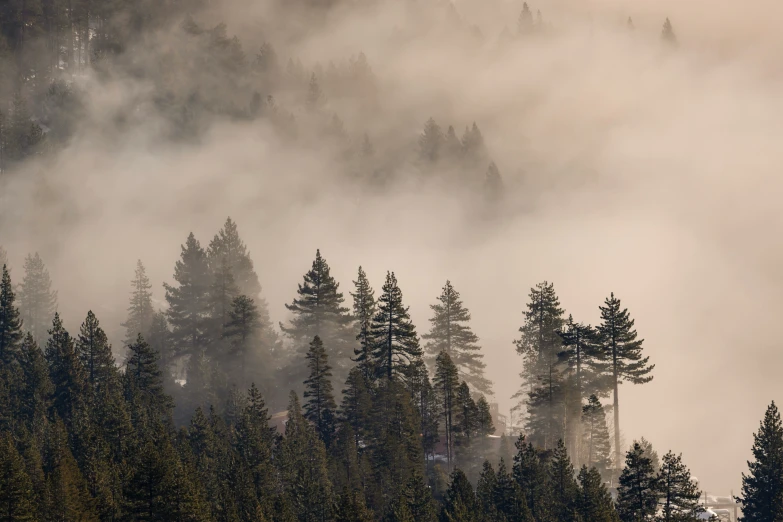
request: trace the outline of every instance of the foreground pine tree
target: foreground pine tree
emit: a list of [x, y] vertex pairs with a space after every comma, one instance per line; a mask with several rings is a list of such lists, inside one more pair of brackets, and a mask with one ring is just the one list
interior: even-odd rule
[[394, 273], [387, 272], [386, 281], [382, 289], [382, 293], [378, 300], [378, 311], [373, 318], [372, 327], [373, 348], [372, 357], [377, 376], [385, 377], [390, 380], [394, 377], [404, 377], [410, 365], [422, 355], [418, 337], [410, 317], [408, 308], [402, 303], [402, 292], [398, 285]]
[[616, 522], [619, 520], [610, 494], [603, 482], [601, 475], [596, 468], [589, 468], [583, 465], [578, 476], [579, 486], [578, 495], [576, 503], [577, 507], [577, 512], [583, 521], [600, 522]]
[[754, 436], [754, 443], [752, 449], [754, 460], [748, 462], [749, 474], [742, 474], [742, 496], [737, 498], [742, 510], [743, 515], [742, 520], [746, 522], [773, 522], [783, 519], [783, 427], [777, 406], [773, 401], [767, 409], [758, 431]]
[[10, 275], [5, 263], [2, 267], [2, 277], [0, 280], [0, 366], [8, 365], [17, 358], [23, 340], [22, 322], [19, 311], [15, 302], [15, 295], [11, 281]]
[[313, 424], [319, 436], [324, 443], [327, 449], [331, 446], [334, 437], [336, 424], [336, 408], [331, 381], [332, 376], [327, 353], [320, 338], [315, 336], [306, 355], [307, 363], [310, 373], [308, 378], [304, 381], [305, 387], [304, 397], [306, 401], [304, 407], [304, 417]]
[[359, 347], [355, 349], [355, 361], [359, 364], [362, 371], [367, 378], [372, 377], [374, 370], [372, 366], [372, 350], [373, 346], [372, 331], [372, 321], [376, 311], [376, 304], [374, 292], [361, 266], [359, 266], [357, 280], [353, 282], [356, 290], [351, 293], [353, 300], [353, 314], [356, 321], [357, 334], [356, 338], [359, 343]]
[[619, 386], [622, 382], [629, 382], [633, 384], [642, 384], [650, 382], [653, 377], [651, 373], [655, 366], [649, 363], [649, 357], [644, 357], [642, 353], [643, 339], [638, 339], [633, 320], [630, 317], [627, 309], [621, 308], [621, 302], [612, 294], [605, 301], [605, 306], [600, 307], [602, 322], [597, 328], [598, 357], [604, 365], [607, 373], [611, 376], [611, 382], [613, 398], [615, 456], [615, 462], [619, 463], [622, 459], [620, 443]]
[[128, 316], [126, 320], [122, 325], [126, 330], [125, 338], [124, 342], [126, 346], [134, 342], [139, 334], [148, 337], [152, 324], [155, 312], [152, 302], [152, 294], [151, 290], [152, 286], [146, 273], [146, 270], [141, 260], [138, 260], [133, 280], [131, 282], [131, 295], [129, 301]]
[[76, 342], [76, 348], [81, 362], [84, 368], [88, 382], [93, 390], [106, 385], [114, 378], [114, 372], [116, 368], [110, 344], [109, 346], [108, 339], [97, 318], [90, 310], [80, 329], [80, 333]]
[[655, 515], [658, 504], [658, 497], [659, 485], [650, 460], [646, 455], [639, 444], [635, 443], [631, 450], [626, 454], [625, 467], [620, 476], [619, 481], [617, 503], [617, 511], [621, 522], [636, 522], [650, 519]]
[[32, 333], [37, 342], [42, 343], [46, 340], [47, 329], [57, 308], [57, 292], [51, 290], [51, 281], [48, 270], [37, 252], [33, 255], [28, 255], [24, 264], [24, 277], [19, 289], [19, 306], [26, 329]]
[[427, 341], [425, 348], [432, 362], [443, 351], [447, 352], [460, 373], [460, 378], [466, 381], [473, 389], [485, 394], [491, 394], [491, 383], [484, 375], [485, 364], [482, 360], [481, 348], [478, 344], [479, 338], [473, 332], [469, 324], [471, 317], [469, 312], [464, 306], [459, 294], [451, 285], [450, 281], [446, 281], [441, 294], [438, 298], [439, 303], [430, 306], [433, 312], [433, 317], [429, 320], [432, 324], [430, 332], [422, 336]]
[[0, 436], [0, 519], [7, 521], [27, 521], [32, 522], [38, 519], [35, 507], [35, 500], [31, 480], [25, 469], [25, 462], [19, 454], [9, 433], [5, 433]]
[[451, 469], [455, 454], [455, 425], [458, 402], [457, 397], [457, 392], [459, 385], [459, 378], [457, 369], [447, 352], [443, 351], [437, 356], [433, 386], [439, 405], [439, 413], [441, 420], [442, 431], [446, 446], [446, 458], [449, 469]]
[[682, 522], [699, 520], [699, 515], [705, 511], [703, 506], [699, 504], [701, 493], [697, 485], [692, 479], [689, 470], [682, 462], [681, 455], [675, 455], [670, 451], [663, 457], [660, 471], [657, 478], [660, 498], [659, 504], [661, 513], [658, 519], [662, 522]]

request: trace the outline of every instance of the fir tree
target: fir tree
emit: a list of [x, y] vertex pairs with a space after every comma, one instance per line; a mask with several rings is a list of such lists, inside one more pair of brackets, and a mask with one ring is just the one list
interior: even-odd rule
[[129, 302], [128, 313], [128, 319], [121, 325], [126, 329], [125, 342], [125, 346], [134, 342], [139, 334], [147, 337], [150, 332], [155, 312], [152, 303], [152, 294], [151, 290], [152, 286], [146, 274], [146, 270], [140, 259], [138, 259], [134, 277], [131, 283], [132, 290]]
[[333, 503], [332, 486], [328, 474], [325, 448], [314, 429], [306, 420], [302, 414], [297, 395], [291, 392], [285, 435], [280, 445], [280, 469], [283, 486], [292, 504], [293, 509], [299, 520], [328, 520], [332, 519]]
[[621, 463], [619, 401], [618, 395], [620, 383], [624, 381], [634, 384], [643, 384], [651, 381], [653, 377], [650, 374], [654, 368], [655, 364], [649, 364], [649, 357], [642, 357], [642, 348], [643, 340], [637, 338], [634, 322], [630, 317], [627, 309], [622, 309], [620, 300], [614, 297], [613, 292], [610, 297], [605, 300], [605, 306], [600, 307], [602, 322], [597, 329], [598, 358], [605, 365], [607, 373], [610, 374], [613, 393], [614, 432], [615, 450], [615, 463]]
[[464, 380], [457, 388], [456, 394], [455, 423], [455, 445], [458, 450], [461, 466], [466, 470], [471, 471], [470, 459], [472, 458], [473, 454], [472, 442], [475, 437], [477, 424], [477, 406], [471, 395], [470, 389]]
[[350, 328], [352, 321], [348, 308], [343, 306], [344, 300], [343, 294], [339, 290], [339, 285], [331, 275], [329, 266], [318, 249], [311, 268], [304, 276], [303, 283], [298, 286], [297, 298], [285, 306], [293, 315], [288, 326], [280, 325], [281, 329], [292, 339], [297, 353], [291, 369], [293, 382], [302, 382], [307, 374], [307, 369], [304, 363], [308, 345], [315, 335], [319, 336], [329, 350], [328, 354], [333, 366], [336, 380], [343, 383], [351, 366], [351, 356], [353, 352], [350, 340], [352, 336]]
[[0, 436], [0, 519], [7, 521], [28, 521], [32, 522], [38, 519], [35, 507], [35, 500], [33, 492], [33, 486], [29, 476], [26, 471], [24, 461], [18, 452], [9, 433], [5, 433]]
[[236, 223], [229, 216], [223, 227], [214, 237], [210, 243], [207, 252], [210, 269], [214, 272], [225, 264], [226, 269], [230, 272], [238, 289], [238, 294], [244, 294], [255, 300], [259, 299], [262, 289], [257, 275], [254, 269], [254, 265], [246, 246], [240, 237]]
[[127, 400], [138, 400], [144, 408], [165, 418], [169, 413], [171, 405], [171, 399], [164, 391], [162, 376], [158, 363], [158, 355], [139, 334], [136, 341], [128, 347], [128, 356], [125, 366], [126, 396]]
[[18, 356], [23, 337], [22, 324], [19, 311], [15, 305], [15, 295], [7, 267], [4, 263], [2, 266], [2, 278], [0, 281], [0, 365], [7, 366], [11, 364]]
[[115, 376], [115, 363], [107, 336], [101, 327], [97, 318], [90, 310], [81, 328], [79, 336], [76, 342], [76, 347], [80, 360], [85, 371], [88, 382], [94, 390], [100, 387], [109, 385]]
[[451, 285], [450, 281], [446, 281], [441, 294], [438, 298], [439, 303], [429, 307], [433, 310], [433, 317], [429, 320], [432, 324], [430, 332], [422, 336], [426, 341], [425, 349], [433, 361], [443, 351], [447, 352], [460, 373], [460, 378], [464, 380], [476, 390], [482, 393], [491, 394], [491, 383], [484, 375], [485, 364], [482, 360], [481, 347], [477, 344], [479, 340], [468, 324], [471, 318], [469, 311], [465, 308], [459, 294]]
[[603, 483], [601, 476], [596, 468], [589, 468], [583, 465], [578, 475], [579, 487], [576, 503], [578, 513], [582, 521], [601, 522], [618, 522], [618, 519], [611, 496]]
[[371, 511], [367, 508], [363, 498], [358, 492], [344, 488], [339, 497], [335, 515], [335, 522], [373, 522], [374, 519]]
[[272, 465], [272, 455], [275, 435], [273, 428], [269, 427], [269, 416], [267, 407], [258, 389], [252, 384], [247, 395], [247, 403], [237, 424], [235, 446], [238, 453], [245, 463], [251, 474], [257, 497], [265, 503], [263, 507], [268, 514], [272, 507], [270, 502], [275, 492], [276, 483], [274, 479], [274, 471]]
[[24, 339], [20, 350], [19, 361], [21, 372], [21, 387], [17, 390], [20, 412], [30, 429], [41, 426], [48, 413], [53, 387], [49, 375], [49, 368], [43, 353], [33, 338], [32, 334], [28, 332]]
[[369, 427], [370, 418], [372, 406], [372, 398], [371, 391], [368, 386], [370, 382], [358, 368], [354, 368], [349, 373], [348, 379], [346, 380], [345, 387], [342, 391], [342, 400], [339, 412], [339, 417], [342, 422], [350, 425], [355, 436], [355, 442], [358, 446], [360, 438], [364, 435]]
[[419, 154], [420, 160], [426, 163], [435, 163], [440, 159], [444, 141], [444, 137], [440, 127], [432, 117], [425, 124], [424, 129], [418, 140]]
[[177, 286], [164, 283], [168, 305], [167, 316], [173, 328], [171, 336], [174, 348], [178, 354], [195, 354], [205, 346], [207, 341], [208, 311], [208, 268], [206, 260], [206, 254], [192, 232], [188, 237], [186, 243], [181, 248], [181, 259], [176, 262], [174, 276]]
[[532, 522], [535, 520], [541, 520], [540, 516], [536, 518], [531, 510], [525, 493], [520, 486], [519, 481], [508, 472], [504, 461], [502, 458], [499, 463], [496, 478], [494, 497], [495, 505], [498, 513], [504, 518], [499, 519], [511, 522]]
[[225, 326], [224, 336], [230, 343], [230, 353], [234, 360], [227, 362], [227, 366], [232, 368], [235, 373], [235, 380], [244, 386], [246, 379], [246, 368], [248, 364], [248, 355], [252, 348], [252, 343], [257, 341], [261, 324], [258, 309], [252, 299], [245, 295], [241, 295], [234, 298], [228, 316], [228, 320]]
[[353, 314], [355, 319], [358, 332], [356, 338], [359, 342], [359, 346], [355, 351], [355, 356], [354, 360], [359, 363], [365, 376], [369, 378], [373, 375], [374, 371], [371, 366], [372, 358], [371, 353], [373, 345], [372, 334], [372, 321], [376, 311], [376, 305], [374, 292], [361, 266], [359, 266], [357, 280], [353, 281], [355, 288], [355, 293], [351, 293], [353, 300]]
[[43, 342], [46, 338], [47, 329], [57, 308], [57, 292], [51, 290], [51, 281], [49, 273], [37, 252], [33, 255], [28, 255], [25, 260], [24, 267], [25, 274], [19, 290], [19, 306], [26, 329], [32, 333], [37, 342]]
[[378, 300], [378, 311], [373, 319], [372, 328], [372, 336], [374, 344], [372, 353], [377, 375], [384, 376], [390, 380], [396, 376], [404, 377], [409, 366], [422, 355], [417, 334], [414, 326], [410, 319], [408, 308], [402, 304], [402, 293], [393, 272], [387, 272], [386, 282], [383, 286], [381, 295]]
[[587, 403], [582, 409], [582, 439], [584, 460], [588, 467], [595, 467], [603, 478], [607, 478], [611, 464], [611, 443], [607, 426], [605, 413], [599, 400], [595, 395], [591, 395]]
[[332, 442], [335, 430], [335, 420], [336, 404], [333, 396], [332, 385], [330, 379], [332, 375], [326, 350], [320, 338], [316, 335], [310, 344], [310, 348], [306, 356], [310, 373], [308, 378], [304, 381], [305, 387], [304, 398], [307, 400], [304, 407], [304, 417], [313, 423], [317, 433], [328, 449]]
[[87, 382], [84, 368], [79, 358], [73, 339], [63, 326], [59, 314], [55, 314], [46, 348], [45, 355], [49, 365], [51, 381], [54, 387], [52, 399], [53, 407], [63, 421], [68, 425], [72, 422], [77, 409], [83, 407]]
[[455, 420], [457, 405], [457, 393], [459, 385], [459, 379], [457, 370], [448, 353], [443, 351], [437, 356], [435, 375], [433, 381], [435, 393], [436, 393], [440, 404], [440, 415], [443, 421], [442, 425], [446, 444], [446, 456], [449, 469], [451, 468], [455, 453], [455, 443], [454, 439], [455, 431]]
[[574, 477], [574, 469], [563, 441], [559, 440], [552, 456], [549, 468], [549, 479], [552, 489], [553, 508], [552, 514], [558, 522], [578, 521], [577, 506], [578, 487]]
[[650, 461], [639, 444], [635, 443], [631, 450], [626, 454], [625, 467], [620, 476], [617, 491], [617, 509], [619, 517], [622, 522], [636, 522], [650, 519], [655, 515], [658, 502], [658, 481]]
[[783, 519], [783, 427], [777, 407], [774, 400], [767, 409], [758, 431], [754, 436], [754, 443], [752, 449], [754, 461], [748, 461], [749, 474], [742, 474], [742, 496], [736, 499], [741, 507], [744, 522], [771, 522]]
[[446, 493], [441, 514], [440, 520], [444, 522], [477, 522], [479, 520], [479, 514], [478, 503], [473, 489], [464, 472], [460, 469], [456, 469], [452, 472], [449, 487]]
[[661, 34], [661, 39], [667, 44], [673, 46], [677, 46], [677, 38], [676, 36], [669, 18], [666, 18], [665, 22], [664, 22]]
[[633, 441], [638, 442], [647, 457], [650, 458], [653, 469], [657, 474], [660, 471], [661, 467], [659, 456], [657, 452], [649, 441], [645, 437], [641, 437], [640, 441]]
[[477, 481], [475, 493], [476, 497], [478, 511], [484, 515], [485, 522], [494, 522], [499, 519], [495, 502], [497, 487], [497, 477], [491, 463], [486, 459], [482, 465], [482, 470]]
[[675, 455], [670, 451], [663, 457], [662, 464], [658, 477], [660, 514], [658, 519], [663, 522], [687, 522], [700, 520], [699, 515], [705, 511], [703, 506], [699, 504], [701, 494], [687, 467], [682, 462], [681, 455]]
[[539, 453], [532, 444], [526, 441], [524, 435], [521, 435], [515, 444], [517, 451], [513, 466], [513, 478], [520, 490], [525, 503], [531, 514], [535, 520], [547, 520], [552, 517], [552, 491], [550, 481], [550, 474]]
[[211, 341], [209, 348], [210, 356], [223, 356], [221, 342], [225, 335], [225, 329], [228, 322], [233, 300], [239, 295], [239, 289], [234, 280], [232, 272], [225, 257], [221, 257], [219, 266], [211, 270], [212, 281], [210, 285], [207, 299], [209, 308], [209, 330], [208, 337]]

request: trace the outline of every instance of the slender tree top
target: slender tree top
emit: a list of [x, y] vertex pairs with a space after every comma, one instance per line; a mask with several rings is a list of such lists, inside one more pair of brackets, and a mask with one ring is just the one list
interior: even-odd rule
[[612, 294], [605, 301], [605, 305], [600, 307], [602, 323], [597, 327], [597, 341], [599, 345], [599, 358], [611, 365], [612, 370], [616, 371], [619, 379], [635, 384], [643, 384], [649, 382], [653, 379], [651, 373], [655, 366], [649, 363], [649, 357], [643, 357], [642, 352], [643, 339], [638, 339], [637, 333], [634, 327], [634, 320], [630, 318], [628, 310], [621, 307], [621, 301]]
[[0, 364], [7, 364], [11, 362], [11, 358], [17, 353], [21, 345], [23, 334], [22, 328], [23, 324], [18, 308], [15, 305], [15, 295], [9, 272], [5, 263], [2, 267], [2, 277], [0, 280]]

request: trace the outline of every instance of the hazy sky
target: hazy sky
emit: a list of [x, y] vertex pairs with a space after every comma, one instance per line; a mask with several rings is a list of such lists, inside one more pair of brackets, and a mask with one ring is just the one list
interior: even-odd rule
[[[320, 151], [281, 144], [264, 124], [217, 124], [199, 146], [166, 147], [155, 142], [155, 115], [141, 112], [136, 128], [118, 138], [104, 116], [145, 94], [147, 86], [128, 81], [105, 84], [82, 78], [90, 97], [89, 117], [75, 142], [55, 158], [0, 181], [0, 243], [7, 247], [17, 281], [25, 253], [38, 250], [50, 268], [68, 328], [75, 329], [90, 307], [113, 332], [124, 317], [125, 300], [137, 257], [147, 264], [157, 299], [163, 299], [162, 282], [170, 279], [180, 246], [192, 229], [204, 246], [230, 214], [250, 248], [274, 320], [285, 320], [288, 302], [319, 247], [347, 295], [360, 263], [378, 291], [387, 270], [394, 270], [420, 334], [428, 329], [429, 308], [448, 277], [473, 313], [502, 411], [508, 411], [521, 363], [513, 347], [530, 287], [543, 280], [553, 281], [563, 306], [576, 320], [596, 324], [603, 299], [613, 291], [630, 311], [656, 369], [650, 385], [621, 387], [621, 423], [626, 441], [645, 435], [660, 452], [678, 451], [709, 493], [736, 494], [755, 431], [769, 401], [779, 398], [780, 342], [776, 320], [783, 311], [779, 198], [783, 160], [783, 84], [777, 59], [783, 40], [777, 25], [782, 7], [771, 1], [755, 2], [753, 8], [739, 2], [531, 1], [553, 28], [546, 37], [518, 43], [498, 43], [504, 24], [513, 31], [522, 2], [461, 0], [456, 10], [485, 36], [482, 42], [444, 27], [438, 16], [415, 17], [416, 9], [395, 1], [377, 11], [338, 14], [303, 40], [289, 41], [267, 22], [260, 31], [241, 0], [227, 0], [221, 9], [230, 31], [239, 34], [250, 53], [265, 39], [280, 43], [279, 54], [300, 56], [307, 67], [364, 51], [379, 80], [383, 117], [370, 119], [343, 106], [341, 114], [353, 136], [368, 131], [379, 149], [413, 139], [429, 116], [460, 129], [476, 120], [506, 181], [506, 207], [500, 217], [483, 219], [469, 198], [434, 186], [422, 189], [405, 185], [370, 195], [339, 182], [341, 173]], [[675, 52], [663, 47], [658, 36], [665, 16], [671, 17], [681, 45]], [[418, 35], [402, 44], [392, 36], [399, 27], [418, 27]], [[266, 2], [253, 3], [259, 17], [274, 15]], [[624, 25], [629, 14], [637, 27], [631, 34]]]

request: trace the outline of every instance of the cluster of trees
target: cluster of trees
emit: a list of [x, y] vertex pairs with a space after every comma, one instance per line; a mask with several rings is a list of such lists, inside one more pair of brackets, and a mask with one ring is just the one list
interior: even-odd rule
[[[605, 479], [612, 479], [612, 468], [618, 473], [622, 455], [619, 418], [619, 385], [623, 382], [642, 384], [651, 381], [654, 366], [643, 353], [643, 340], [639, 339], [632, 318], [613, 292], [600, 307], [601, 323], [596, 327], [577, 322], [570, 316], [566, 317], [552, 284], [544, 281], [532, 288], [519, 339], [515, 341], [517, 352], [523, 357], [522, 386], [516, 395], [525, 414], [525, 429], [536, 444], [547, 449], [554, 448], [558, 440], [564, 440], [570, 452], [578, 462], [597, 467]], [[604, 409], [599, 398], [613, 396], [614, 457], [611, 453], [611, 445]]]

